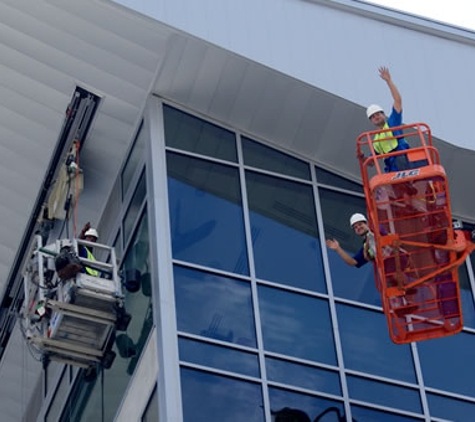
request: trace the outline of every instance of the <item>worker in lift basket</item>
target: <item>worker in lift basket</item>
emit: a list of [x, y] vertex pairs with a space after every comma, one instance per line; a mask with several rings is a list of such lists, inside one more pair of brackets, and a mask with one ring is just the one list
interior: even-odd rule
[[366, 264], [368, 262], [374, 260], [375, 254], [374, 236], [370, 230], [368, 224], [366, 217], [362, 214], [356, 213], [350, 217], [350, 224], [356, 234], [364, 238], [363, 247], [353, 256], [352, 256], [342, 249], [339, 243], [336, 239], [328, 239], [326, 242], [327, 247], [337, 252], [346, 264], [359, 268]]
[[[92, 228], [89, 221], [83, 228], [79, 236], [80, 239], [83, 239], [89, 242], [96, 243], [99, 237], [98, 233], [96, 229]], [[78, 252], [80, 257], [85, 258], [92, 261], [96, 260], [93, 254], [93, 248], [89, 246], [79, 245], [79, 250]], [[86, 273], [90, 275], [98, 278], [100, 274], [98, 270], [85, 266], [87, 267], [84, 268]]]
[[[373, 141], [373, 148], [377, 154], [385, 154], [397, 151], [409, 149], [409, 146], [403, 137], [397, 137], [402, 134], [402, 130], [397, 130], [391, 131], [390, 128], [402, 125], [402, 98], [398, 89], [392, 80], [388, 67], [381, 66], [379, 69], [379, 75], [386, 83], [389, 89], [393, 99], [393, 104], [391, 114], [387, 118], [381, 106], [374, 104], [369, 106], [366, 111], [367, 116], [371, 123], [379, 129], [383, 130], [388, 129], [386, 131], [375, 135]], [[384, 158], [385, 172], [392, 172], [407, 169], [408, 164], [406, 155], [401, 155]], [[388, 139], [378, 142], [374, 142], [386, 138]]]
[[[375, 261], [376, 249], [374, 235], [369, 228], [367, 219], [362, 213], [354, 213], [350, 219], [350, 224], [356, 234], [360, 236], [364, 239], [363, 245], [357, 253], [352, 256], [342, 249], [339, 243], [336, 239], [327, 239], [326, 244], [328, 248], [337, 252], [338, 254], [346, 264], [359, 268], [371, 261]], [[396, 298], [395, 300], [403, 307], [395, 310], [396, 315], [403, 316], [416, 310], [418, 305], [412, 304], [418, 291], [413, 288], [407, 290], [404, 298]], [[392, 248], [388, 246], [383, 247], [384, 266], [385, 272], [395, 272], [395, 260], [392, 254]], [[402, 253], [401, 260], [401, 265], [406, 269], [410, 268], [408, 256]], [[397, 279], [390, 277], [387, 283], [391, 286], [397, 285]]]

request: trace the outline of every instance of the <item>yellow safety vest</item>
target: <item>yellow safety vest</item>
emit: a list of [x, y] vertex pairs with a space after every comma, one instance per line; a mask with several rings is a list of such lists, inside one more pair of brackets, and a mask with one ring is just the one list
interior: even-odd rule
[[[89, 267], [85, 267], [87, 274], [88, 274], [95, 277], [99, 277], [99, 271], [91, 268]], [[96, 260], [94, 256], [89, 250], [86, 246], [85, 248], [87, 256], [86, 258], [89, 260], [93, 261], [97, 261]]]
[[[396, 138], [394, 138], [392, 131], [388, 130], [388, 131], [380, 133], [375, 134], [373, 142], [373, 146], [375, 151], [379, 154], [384, 154], [388, 153], [393, 150], [398, 146], [398, 142]], [[390, 129], [386, 122], [382, 129]], [[387, 139], [379, 142], [374, 142], [382, 139]]]

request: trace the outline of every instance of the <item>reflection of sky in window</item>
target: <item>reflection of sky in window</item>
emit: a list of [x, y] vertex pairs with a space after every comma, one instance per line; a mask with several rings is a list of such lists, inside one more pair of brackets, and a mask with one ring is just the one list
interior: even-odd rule
[[341, 387], [338, 372], [296, 363], [285, 361], [280, 359], [266, 358], [266, 367], [268, 380], [283, 383], [317, 391], [320, 391], [336, 395], [341, 395]]
[[336, 252], [328, 249], [328, 254], [331, 272], [333, 288], [335, 296], [366, 303], [374, 305], [381, 306], [381, 298], [380, 293], [375, 285], [374, 278], [373, 264], [369, 263], [360, 268], [352, 267], [343, 262]]
[[249, 283], [181, 267], [176, 265], [174, 269], [175, 279], [175, 290], [177, 311], [178, 329], [182, 331], [252, 347], [256, 345], [250, 285]]
[[[287, 391], [271, 387], [269, 389], [270, 403], [271, 411], [276, 412], [285, 408], [296, 409], [305, 412], [311, 421], [316, 420], [320, 415], [321, 417], [320, 422], [334, 422], [338, 421], [337, 415], [343, 416], [344, 414], [343, 404], [340, 402], [331, 400]], [[325, 412], [329, 412], [323, 416], [321, 415]], [[358, 422], [365, 422], [364, 419]]]
[[465, 264], [460, 266], [458, 271], [459, 277], [460, 292], [461, 298], [464, 325], [475, 329], [475, 316], [474, 299], [471, 288], [467, 268]]
[[397, 414], [380, 411], [357, 406], [352, 406], [352, 417], [355, 422], [409, 422], [422, 421], [425, 419], [416, 419], [410, 416], [397, 415]]
[[427, 396], [431, 416], [442, 418], [458, 422], [462, 422], [466, 421], [469, 415], [475, 415], [475, 403], [471, 403], [456, 399], [428, 393]]
[[398, 409], [402, 409], [417, 413], [422, 413], [419, 390], [415, 389], [411, 389], [373, 380], [365, 379], [353, 376], [348, 376], [347, 379], [350, 398], [377, 404]]
[[184, 422], [264, 422], [264, 415], [261, 385], [256, 384], [188, 369], [182, 367], [181, 376]]
[[424, 380], [426, 385], [431, 387], [475, 397], [475, 384], [472, 377], [467, 374], [475, 374], [475, 335], [466, 333], [460, 333], [456, 335], [417, 343]]
[[253, 247], [255, 259], [256, 273], [258, 278], [315, 291], [326, 292], [319, 240], [308, 234], [257, 213], [250, 212], [253, 237]]
[[180, 360], [233, 372], [237, 372], [246, 375], [256, 377], [260, 376], [258, 359], [257, 354], [255, 354], [220, 346], [183, 338], [179, 338], [179, 342]]
[[245, 242], [242, 208], [234, 203], [169, 177], [170, 214], [173, 254], [173, 258], [242, 274], [248, 274], [247, 253]]
[[337, 309], [345, 366], [350, 369], [410, 382], [415, 382], [415, 376], [412, 355], [409, 345], [396, 345], [390, 339], [385, 314], [351, 306], [337, 304]]
[[259, 285], [259, 301], [264, 342], [264, 346], [266, 350], [313, 361], [336, 364], [336, 359], [329, 313], [328, 302], [324, 300], [287, 292]]

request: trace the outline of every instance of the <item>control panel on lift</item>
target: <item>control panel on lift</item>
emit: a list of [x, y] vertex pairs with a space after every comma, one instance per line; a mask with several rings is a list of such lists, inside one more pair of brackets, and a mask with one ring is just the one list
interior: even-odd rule
[[[130, 321], [130, 315], [126, 313], [121, 281], [118, 272], [115, 250], [109, 246], [80, 239], [66, 239], [58, 240], [53, 244], [43, 246], [41, 236], [36, 236], [34, 245], [24, 275], [25, 302], [21, 315], [23, 332], [32, 349], [46, 362], [52, 360], [85, 368], [110, 367], [115, 357], [115, 353], [112, 348], [117, 330], [124, 331]], [[102, 256], [103, 260], [90, 259], [91, 255], [81, 253], [84, 247], [94, 251], [95, 256]]]

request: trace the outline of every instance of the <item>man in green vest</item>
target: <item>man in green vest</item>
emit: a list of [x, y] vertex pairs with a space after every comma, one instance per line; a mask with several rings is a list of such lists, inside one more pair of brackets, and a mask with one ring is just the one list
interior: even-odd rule
[[[81, 232], [79, 238], [87, 241], [92, 243], [96, 243], [98, 239], [98, 233], [96, 229], [92, 228], [90, 223], [88, 221], [84, 227]], [[95, 258], [93, 254], [93, 248], [89, 246], [79, 245], [79, 256], [87, 259], [91, 261], [95, 261]], [[86, 266], [84, 269], [86, 273], [92, 276], [99, 277], [100, 275], [99, 271], [95, 269]]]
[[[377, 154], [385, 154], [396, 151], [409, 149], [409, 146], [402, 136], [402, 130], [391, 130], [391, 128], [402, 125], [402, 98], [398, 89], [392, 80], [388, 67], [381, 66], [379, 69], [379, 75], [386, 83], [393, 99], [393, 104], [391, 114], [387, 118], [381, 106], [374, 104], [368, 107], [366, 112], [369, 119], [377, 128], [385, 131], [374, 136], [373, 147]], [[406, 169], [408, 164], [406, 155], [401, 155], [384, 158], [385, 168], [385, 172], [392, 172]]]

